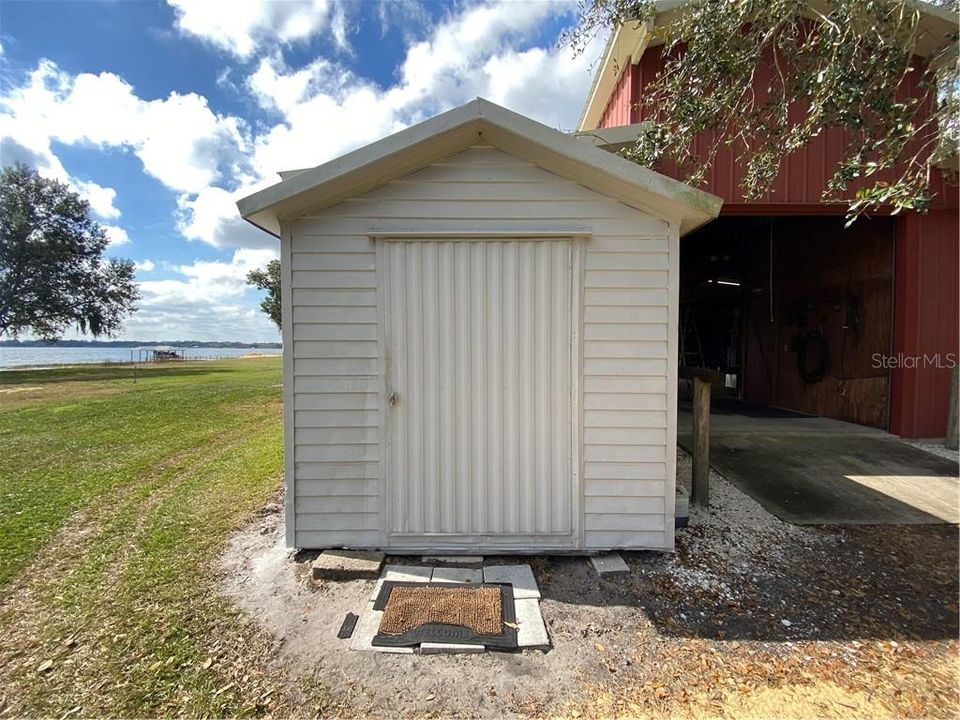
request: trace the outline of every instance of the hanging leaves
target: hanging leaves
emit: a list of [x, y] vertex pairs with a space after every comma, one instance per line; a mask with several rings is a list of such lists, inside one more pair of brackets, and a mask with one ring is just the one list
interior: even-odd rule
[[[703, 184], [720, 148], [731, 147], [743, 168], [740, 190], [746, 200], [760, 198], [773, 188], [784, 158], [834, 128], [845, 130], [843, 160], [833, 169], [822, 195], [823, 202], [847, 201], [851, 218], [878, 206], [925, 211], [931, 202], [931, 169], [955, 154], [958, 137], [958, 77], [955, 34], [933, 57], [917, 58], [913, 53], [920, 31], [921, 11], [911, 0], [837, 0], [823, 5], [797, 0], [726, 0], [722, 2], [689, 2], [678, 11], [647, 25], [663, 44], [664, 66], [659, 75], [644, 88], [640, 100], [644, 118], [652, 121], [625, 155], [651, 168], [668, 161], [675, 164], [682, 178], [693, 184]], [[578, 52], [601, 30], [626, 22], [645, 22], [656, 17], [656, 3], [636, 0], [593, 0], [582, 5], [578, 26], [562, 40]]]

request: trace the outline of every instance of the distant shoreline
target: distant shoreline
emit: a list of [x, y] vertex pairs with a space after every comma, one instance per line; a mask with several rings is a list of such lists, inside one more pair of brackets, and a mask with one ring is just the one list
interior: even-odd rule
[[246, 343], [234, 341], [218, 341], [204, 342], [192, 340], [164, 341], [100, 341], [66, 340], [57, 341], [52, 343], [38, 340], [0, 340], [0, 348], [46, 348], [50, 349], [65, 348], [131, 348], [164, 346], [182, 348], [213, 348], [236, 349], [282, 349], [282, 343]]
[[127, 368], [132, 371], [136, 365], [138, 369], [154, 367], [161, 367], [189, 363], [203, 363], [272, 358], [280, 358], [282, 353], [253, 353], [239, 356], [214, 358], [188, 358], [177, 360], [150, 362], [113, 361], [68, 363], [33, 365], [21, 365], [9, 367], [0, 367], [0, 377], [4, 373], [26, 371], [53, 370], [80, 368]]
[[197, 362], [255, 357], [278, 357], [282, 355], [282, 348], [218, 347], [168, 347], [181, 357], [156, 360], [151, 359], [152, 352], [140, 352], [137, 348], [117, 347], [91, 347], [7, 346], [0, 348], [0, 371], [64, 368], [92, 365], [131, 368], [135, 365], [143, 367], [159, 363]]

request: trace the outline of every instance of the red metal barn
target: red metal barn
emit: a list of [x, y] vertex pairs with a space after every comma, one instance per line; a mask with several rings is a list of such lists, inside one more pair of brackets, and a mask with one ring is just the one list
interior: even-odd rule
[[[821, 194], [844, 151], [844, 132], [835, 128], [784, 161], [773, 190], [760, 201], [744, 201], [739, 185], [743, 170], [732, 149], [722, 148], [703, 189], [725, 199], [719, 220], [684, 238], [681, 257], [681, 362], [721, 368], [729, 375], [725, 392], [743, 401], [815, 414], [884, 429], [904, 437], [943, 437], [946, 428], [950, 390], [950, 367], [957, 360], [960, 245], [958, 223], [958, 190], [938, 171], [932, 185], [936, 197], [929, 213], [875, 214], [844, 230], [846, 205], [822, 203]], [[646, 119], [641, 101], [645, 88], [664, 66], [664, 54], [653, 23], [622, 25], [608, 44], [577, 129], [583, 134], [603, 130], [624, 144]], [[956, 16], [924, 3], [916, 67], [957, 32]], [[917, 93], [918, 69], [903, 92]], [[676, 178], [676, 167], [657, 168]], [[768, 79], [760, 72], [755, 83], [762, 87]]]

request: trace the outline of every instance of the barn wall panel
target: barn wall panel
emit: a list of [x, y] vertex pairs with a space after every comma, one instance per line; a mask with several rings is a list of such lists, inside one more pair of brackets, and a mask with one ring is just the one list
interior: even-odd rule
[[913, 214], [898, 218], [896, 231], [894, 349], [894, 357], [921, 359], [899, 362], [892, 372], [890, 431], [902, 436], [923, 438], [943, 437], [946, 433], [949, 404], [951, 375], [950, 364], [956, 364], [960, 350], [960, 236], [960, 220], [954, 210], [938, 210], [925, 216]]
[[[830, 128], [802, 148], [784, 158], [772, 190], [760, 199], [745, 199], [741, 184], [746, 173], [745, 164], [739, 160], [737, 147], [721, 145], [701, 189], [724, 198], [723, 214], [741, 213], [785, 215], [803, 213], [832, 214], [843, 213], [844, 205], [825, 206], [822, 197], [829, 180], [844, 157], [849, 137], [841, 128]], [[647, 49], [635, 65], [628, 65], [610, 100], [600, 127], [615, 127], [652, 119], [652, 109], [641, 102], [646, 88], [664, 68], [665, 56], [663, 46], [654, 46]], [[950, 182], [946, 174], [935, 168], [931, 174], [931, 188], [934, 208], [958, 208], [957, 184]], [[901, 90], [901, 97], [921, 97], [925, 91], [921, 83], [925, 60], [915, 56], [912, 71], [905, 77]], [[758, 66], [754, 81], [757, 90], [765, 88], [775, 79], [777, 64], [770, 59]], [[705, 131], [694, 140], [694, 152], [706, 158], [715, 136], [714, 131]], [[897, 171], [884, 171], [849, 187], [848, 196], [852, 198], [858, 190], [869, 182], [895, 180]], [[656, 169], [666, 175], [684, 179], [674, 163], [664, 162]], [[803, 109], [799, 106], [791, 109], [791, 119], [802, 119]], [[633, 114], [626, 114], [623, 108], [633, 108]], [[918, 138], [914, 143], [918, 146], [923, 140]], [[636, 79], [631, 86], [630, 77]]]

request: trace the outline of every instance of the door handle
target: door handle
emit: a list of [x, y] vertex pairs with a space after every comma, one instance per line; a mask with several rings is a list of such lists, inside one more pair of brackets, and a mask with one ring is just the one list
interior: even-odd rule
[[396, 407], [399, 401], [399, 397], [396, 392], [392, 392], [388, 399], [389, 406], [392, 408]]

